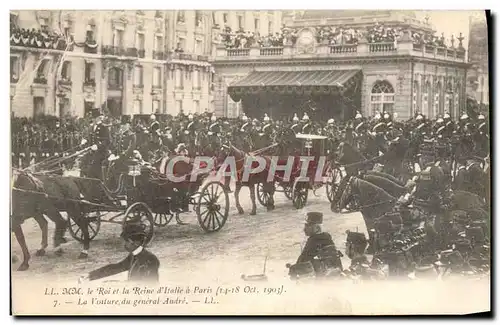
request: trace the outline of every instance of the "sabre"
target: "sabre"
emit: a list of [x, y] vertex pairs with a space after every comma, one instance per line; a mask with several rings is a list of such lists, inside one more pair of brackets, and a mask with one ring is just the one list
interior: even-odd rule
[[47, 163], [47, 159], [42, 161], [38, 163], [33, 164], [23, 169], [22, 170], [22, 171], [31, 170], [36, 166], [39, 166], [45, 163], [47, 165], [44, 167], [48, 168], [48, 167], [59, 163], [65, 160], [67, 160], [86, 152], [87, 150], [88, 152], [91, 148], [92, 147], [87, 147], [68, 156], [59, 158], [59, 159]]

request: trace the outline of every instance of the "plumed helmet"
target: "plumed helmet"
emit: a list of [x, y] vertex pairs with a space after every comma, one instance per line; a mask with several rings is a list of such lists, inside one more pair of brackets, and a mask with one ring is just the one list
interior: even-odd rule
[[246, 122], [247, 120], [248, 122], [248, 117], [245, 115], [243, 115], [242, 118], [242, 120]]
[[298, 122], [299, 120], [299, 119], [296, 113], [294, 113], [293, 120], [294, 122]]
[[156, 120], [156, 116], [153, 114], [151, 114], [150, 117], [151, 120]]
[[329, 119], [327, 123], [330, 124], [334, 124], [335, 122], [333, 118], [332, 118], [330, 119]]
[[264, 122], [269, 122], [270, 120], [270, 118], [269, 117], [266, 113], [264, 117]]
[[479, 114], [478, 116], [478, 120], [485, 120], [485, 116], [483, 114]]
[[189, 114], [188, 117], [189, 120], [193, 120], [193, 118], [194, 118], [192, 114]]
[[467, 114], [467, 113], [464, 112], [460, 118], [460, 120], [465, 120], [469, 118]]
[[355, 118], [357, 119], [361, 119], [362, 117], [361, 113], [358, 111], [357, 110]]
[[446, 112], [443, 117], [445, 119], [450, 119], [451, 117], [448, 112]]
[[214, 122], [217, 120], [217, 117], [214, 115], [211, 116], [211, 121]]
[[307, 113], [304, 113], [302, 120], [306, 121], [309, 120], [309, 115], [308, 117]]

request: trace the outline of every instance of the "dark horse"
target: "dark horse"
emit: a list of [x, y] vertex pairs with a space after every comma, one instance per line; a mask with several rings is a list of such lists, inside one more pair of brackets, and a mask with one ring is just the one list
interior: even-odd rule
[[[30, 218], [34, 218], [40, 225], [42, 232], [42, 247], [37, 253], [37, 255], [44, 255], [47, 244], [47, 236], [48, 234], [47, 223], [43, 216], [45, 215], [55, 223], [56, 227], [54, 238], [54, 246], [57, 248], [60, 244], [65, 243], [64, 234], [67, 227], [67, 223], [58, 211], [66, 211], [68, 215], [79, 226], [82, 231], [84, 244], [84, 250], [80, 253], [80, 258], [84, 258], [88, 256], [89, 243], [88, 223], [84, 215], [79, 202], [81, 192], [79, 187], [72, 177], [53, 176], [41, 175], [35, 175], [22, 171], [15, 171], [13, 179], [13, 197], [11, 217], [12, 225], [12, 229], [21, 247], [24, 256], [23, 261], [18, 270], [25, 270], [29, 268], [29, 262], [30, 256], [21, 226], [24, 221]], [[63, 252], [58, 249], [58, 253]]]

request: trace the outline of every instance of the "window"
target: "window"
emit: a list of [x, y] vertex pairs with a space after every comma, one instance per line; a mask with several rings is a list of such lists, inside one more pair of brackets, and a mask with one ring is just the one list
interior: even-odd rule
[[200, 102], [198, 100], [194, 100], [193, 102], [193, 106], [194, 112], [192, 113], [201, 113], [200, 110]]
[[183, 109], [182, 100], [177, 100], [176, 103], [176, 113], [179, 114], [183, 112]]
[[71, 111], [70, 106], [70, 99], [68, 98], [61, 98], [59, 104], [59, 108], [60, 108], [59, 112], [59, 116], [63, 117], [66, 116], [70, 115]]
[[179, 68], [175, 70], [175, 88], [183, 88], [183, 71]]
[[453, 106], [453, 101], [454, 97], [452, 83], [450, 82], [448, 82], [446, 89], [445, 101], [444, 106], [444, 111], [446, 112], [450, 112], [450, 110]]
[[44, 114], [45, 109], [44, 102], [44, 97], [34, 97], [33, 100], [34, 114], [35, 116], [39, 115]]
[[185, 37], [181, 37], [181, 35], [178, 39], [178, 48], [179, 48], [183, 50], [187, 49], [186, 48], [186, 41]]
[[155, 39], [155, 51], [160, 52], [164, 51], [163, 50], [163, 37], [161, 36], [156, 36]]
[[11, 82], [15, 83], [16, 82], [19, 80], [19, 58], [16, 56], [10, 56], [10, 70]]
[[84, 116], [88, 116], [94, 108], [94, 104], [96, 104], [92, 101], [88, 101], [84, 100]]
[[223, 22], [225, 25], [228, 21], [228, 15], [229, 14], [225, 13], [223, 15]]
[[198, 70], [194, 70], [193, 73], [193, 89], [199, 90], [201, 88], [200, 75], [200, 71]]
[[422, 101], [422, 113], [427, 115], [428, 114], [429, 104], [430, 100], [431, 86], [429, 81], [428, 80], [425, 84]]
[[260, 20], [256, 18], [254, 20], [254, 27], [256, 32], [259, 31], [260, 27]]
[[134, 86], [137, 86], [142, 87], [143, 85], [143, 67], [138, 65], [139, 66], [135, 66], [134, 75]]
[[455, 90], [454, 108], [455, 115], [456, 113], [457, 115], [460, 110], [460, 101], [459, 103], [461, 91], [461, 86], [460, 82], [457, 82]]
[[110, 87], [117, 88], [121, 88], [123, 80], [123, 72], [121, 69], [117, 68], [111, 68], [109, 71], [108, 83]]
[[177, 22], [180, 23], [184, 23], [185, 21], [185, 12], [181, 10], [182, 11], [179, 11], [177, 18]]
[[137, 33], [136, 44], [136, 48], [139, 50], [144, 50], [145, 48], [145, 37], [143, 33]]
[[377, 111], [381, 112], [385, 111], [389, 113], [393, 113], [394, 103], [394, 98], [395, 94], [394, 89], [389, 82], [384, 80], [385, 81], [376, 81], [372, 89], [371, 96], [371, 111], [373, 112]]
[[144, 113], [143, 110], [142, 100], [137, 99], [135, 100], [134, 101], [134, 114], [142, 114]]
[[414, 81], [413, 88], [413, 111], [415, 112], [420, 110], [420, 102], [419, 104], [420, 98], [420, 90], [419, 85], [417, 81]]
[[125, 31], [116, 29], [114, 30], [113, 39], [113, 46], [118, 47], [123, 47], [123, 38], [124, 32]]
[[94, 83], [95, 86], [95, 64], [91, 62], [85, 62], [85, 83]]
[[39, 21], [40, 26], [42, 31], [43, 31], [47, 32], [48, 30], [48, 19], [44, 18], [40, 18]]
[[197, 54], [201, 54], [199, 55], [203, 54], [203, 41], [201, 40], [196, 40], [195, 42], [195, 46], [194, 53]]
[[239, 29], [243, 29], [244, 27], [243, 20], [243, 16], [238, 15], [237, 17], [238, 23], [238, 27]]
[[49, 66], [49, 60], [45, 59], [46, 60], [42, 60], [39, 65], [37, 71], [37, 77], [40, 78], [47, 78]]
[[67, 39], [68, 38], [73, 34], [73, 26], [72, 21], [64, 21], [64, 35]]
[[268, 31], [270, 34], [273, 33], [273, 22], [271, 21], [269, 21], [268, 26]]
[[199, 10], [195, 11], [195, 25], [196, 27], [200, 27], [202, 26], [203, 18], [202, 14]]
[[444, 95], [443, 88], [441, 82], [438, 82], [438, 84], [436, 88], [435, 99], [434, 116], [436, 116], [438, 114], [442, 116], [444, 113]]
[[153, 87], [161, 87], [161, 68], [159, 67], [155, 67], [153, 73]]
[[152, 112], [155, 113], [160, 113], [160, 101], [156, 100], [153, 100]]
[[65, 61], [62, 66], [61, 75], [62, 79], [65, 80], [71, 80], [71, 62], [69, 61]]

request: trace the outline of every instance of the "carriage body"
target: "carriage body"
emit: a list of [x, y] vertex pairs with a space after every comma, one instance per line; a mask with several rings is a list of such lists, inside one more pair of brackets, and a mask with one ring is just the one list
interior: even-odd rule
[[[300, 161], [298, 168], [298, 175], [292, 180], [293, 184], [292, 189], [292, 201], [295, 208], [300, 209], [306, 206], [309, 190], [315, 191], [324, 184], [324, 180], [327, 174], [329, 164], [326, 160], [325, 151], [325, 141], [328, 137], [324, 136], [311, 134], [299, 134], [295, 137], [302, 142], [302, 147], [301, 156], [313, 157], [310, 161], [306, 162]], [[303, 164], [307, 164], [307, 168], [305, 176], [301, 176], [301, 172], [303, 169]]]

